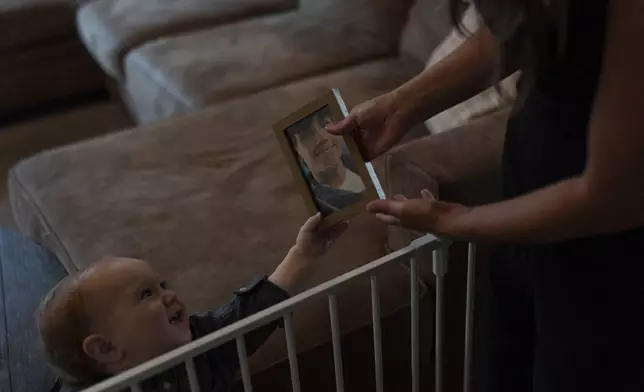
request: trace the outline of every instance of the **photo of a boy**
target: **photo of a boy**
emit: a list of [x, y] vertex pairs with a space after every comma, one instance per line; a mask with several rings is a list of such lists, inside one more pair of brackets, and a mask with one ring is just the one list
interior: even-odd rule
[[289, 127], [286, 131], [293, 149], [296, 154], [301, 171], [314, 197], [319, 211], [325, 216], [359, 202], [363, 197], [366, 187], [357, 172], [356, 165], [352, 158], [342, 137], [331, 135], [325, 130], [326, 126], [334, 122], [328, 107], [324, 107], [314, 113]]

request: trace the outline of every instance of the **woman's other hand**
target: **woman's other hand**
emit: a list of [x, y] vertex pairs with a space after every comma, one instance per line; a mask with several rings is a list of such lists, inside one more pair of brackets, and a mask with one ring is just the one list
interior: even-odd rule
[[347, 118], [335, 124], [330, 125], [326, 127], [328, 132], [335, 135], [341, 135], [356, 131], [359, 132], [362, 149], [366, 155], [366, 159], [370, 161], [376, 158], [394, 146], [404, 135], [408, 131], [409, 127], [395, 108], [393, 102], [392, 94], [388, 93], [377, 97], [362, 103], [354, 108]]
[[457, 233], [456, 228], [459, 216], [469, 209], [462, 205], [439, 201], [427, 190], [422, 190], [420, 199], [408, 199], [401, 195], [396, 195], [393, 200], [377, 200], [368, 204], [367, 210], [372, 213], [380, 220], [387, 224], [401, 226], [412, 230], [450, 237]]

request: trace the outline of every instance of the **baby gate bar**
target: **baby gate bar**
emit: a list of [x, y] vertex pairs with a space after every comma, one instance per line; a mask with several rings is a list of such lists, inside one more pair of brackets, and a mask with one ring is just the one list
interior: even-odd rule
[[[140, 392], [139, 383], [146, 379], [184, 362], [192, 392], [200, 392], [193, 360], [196, 356], [235, 339], [237, 347], [243, 384], [245, 392], [252, 392], [251, 378], [246, 350], [246, 343], [243, 337], [245, 333], [283, 317], [293, 392], [300, 392], [300, 387], [296, 348], [296, 341], [291, 313], [297, 307], [312, 299], [325, 295], [328, 297], [331, 326], [336, 388], [338, 392], [344, 392], [341, 349], [337, 302], [334, 290], [358, 278], [369, 275], [371, 280], [371, 297], [373, 322], [374, 360], [377, 392], [383, 392], [383, 379], [380, 314], [378, 285], [375, 273], [381, 268], [410, 254], [411, 286], [411, 320], [412, 392], [419, 392], [419, 296], [418, 261], [414, 254], [422, 248], [434, 251], [433, 271], [436, 276], [435, 355], [435, 392], [441, 392], [442, 381], [443, 301], [443, 278], [447, 270], [447, 261], [449, 242], [428, 234], [413, 241], [407, 246], [399, 250], [319, 285], [274, 306], [250, 316], [242, 320], [104, 381], [85, 390], [85, 392], [114, 392], [129, 388], [133, 392]], [[475, 245], [469, 244], [468, 264], [465, 345], [464, 392], [470, 392], [473, 318]]]

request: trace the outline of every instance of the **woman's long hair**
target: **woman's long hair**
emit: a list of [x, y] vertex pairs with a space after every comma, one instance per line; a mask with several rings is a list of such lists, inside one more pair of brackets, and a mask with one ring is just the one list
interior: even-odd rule
[[[497, 41], [498, 47], [520, 51], [522, 76], [523, 81], [527, 90], [535, 81], [537, 75], [555, 64], [563, 54], [566, 42], [567, 16], [568, 0], [472, 0], [482, 15], [489, 17], [484, 21], [491, 30]], [[449, 0], [451, 22], [462, 31], [461, 19], [463, 14], [472, 1]], [[502, 50], [499, 50], [495, 78], [497, 85], [501, 78], [504, 59]], [[508, 45], [512, 39], [512, 46]]]

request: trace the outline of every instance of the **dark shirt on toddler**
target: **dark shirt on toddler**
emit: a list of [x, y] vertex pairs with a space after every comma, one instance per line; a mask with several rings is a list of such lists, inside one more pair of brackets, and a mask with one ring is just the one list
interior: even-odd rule
[[[196, 314], [189, 317], [189, 321], [193, 341], [236, 322], [248, 316], [268, 308], [289, 298], [289, 294], [279, 287], [270, 282], [265, 276], [254, 278], [251, 284], [238, 290], [230, 302], [218, 310]], [[236, 341], [233, 340], [194, 358], [194, 362], [201, 392], [225, 392], [230, 391], [240, 365], [238, 359]], [[191, 392], [185, 367], [183, 363], [144, 381], [140, 385], [143, 392]], [[246, 347], [248, 356], [252, 355], [269, 337], [276, 328], [280, 325], [281, 321], [277, 320], [245, 334]], [[86, 385], [81, 387], [63, 388], [64, 392], [78, 391], [90, 386]]]

